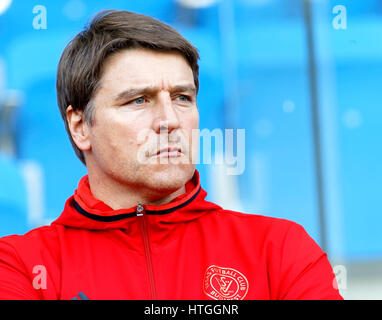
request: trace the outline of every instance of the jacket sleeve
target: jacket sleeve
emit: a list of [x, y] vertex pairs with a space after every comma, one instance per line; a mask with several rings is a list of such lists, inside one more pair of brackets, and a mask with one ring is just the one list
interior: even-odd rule
[[32, 300], [39, 299], [38, 297], [37, 290], [33, 289], [32, 279], [29, 278], [25, 267], [13, 246], [0, 238], [0, 300]]
[[302, 226], [293, 223], [286, 236], [281, 256], [281, 279], [279, 295], [279, 299], [294, 300], [343, 300], [337, 288], [335, 276], [326, 254], [307, 233]]

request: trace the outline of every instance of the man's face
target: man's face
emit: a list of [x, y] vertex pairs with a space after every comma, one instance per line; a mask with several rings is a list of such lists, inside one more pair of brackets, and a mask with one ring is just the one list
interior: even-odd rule
[[118, 182], [154, 194], [175, 191], [183, 186], [193, 175], [195, 169], [194, 158], [198, 149], [198, 139], [192, 139], [192, 129], [198, 129], [199, 117], [196, 101], [196, 92], [192, 70], [185, 59], [179, 54], [158, 52], [142, 49], [129, 49], [116, 53], [107, 60], [101, 80], [101, 86], [94, 98], [95, 116], [93, 125], [88, 128], [89, 134], [90, 149], [87, 153], [87, 165], [92, 167], [93, 171]]

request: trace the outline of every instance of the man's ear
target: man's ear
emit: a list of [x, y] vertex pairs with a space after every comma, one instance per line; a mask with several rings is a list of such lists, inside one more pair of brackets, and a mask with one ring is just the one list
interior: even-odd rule
[[83, 111], [78, 110], [74, 111], [72, 106], [70, 104], [66, 110], [66, 115], [70, 132], [73, 140], [79, 149], [83, 151], [91, 150], [91, 146], [89, 138], [89, 127], [85, 120], [84, 121]]

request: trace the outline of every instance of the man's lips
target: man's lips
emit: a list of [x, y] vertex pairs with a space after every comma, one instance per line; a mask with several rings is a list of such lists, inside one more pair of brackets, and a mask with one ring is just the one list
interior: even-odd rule
[[182, 155], [182, 151], [181, 148], [177, 147], [166, 147], [168, 148], [163, 148], [159, 150], [155, 153], [150, 156], [154, 157], [179, 157]]

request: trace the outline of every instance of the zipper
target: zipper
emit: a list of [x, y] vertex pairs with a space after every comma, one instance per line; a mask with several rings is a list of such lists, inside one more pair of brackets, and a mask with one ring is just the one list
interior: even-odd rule
[[138, 205], [136, 209], [136, 215], [138, 218], [141, 230], [144, 248], [146, 260], [150, 286], [151, 290], [151, 297], [152, 301], [157, 299], [154, 277], [152, 261], [150, 244], [147, 225], [145, 209], [143, 205], [139, 204]]

